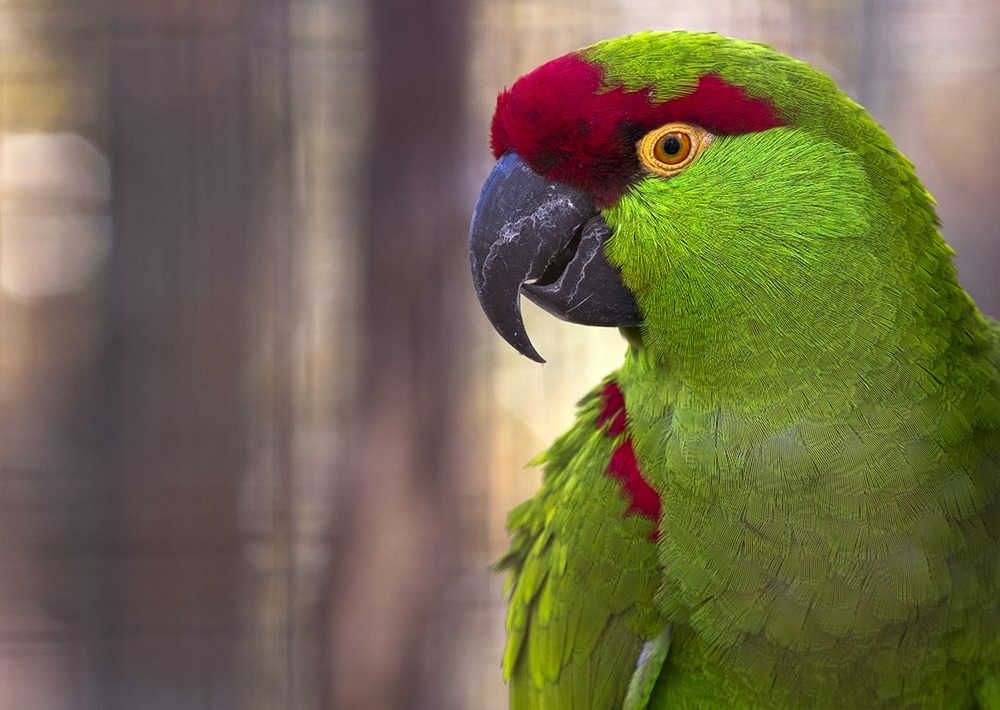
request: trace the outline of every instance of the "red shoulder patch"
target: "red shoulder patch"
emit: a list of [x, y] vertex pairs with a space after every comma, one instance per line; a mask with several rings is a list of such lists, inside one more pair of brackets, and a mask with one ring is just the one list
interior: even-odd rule
[[499, 93], [491, 127], [491, 147], [496, 158], [511, 150], [521, 156], [538, 174], [590, 193], [599, 207], [611, 206], [641, 174], [634, 145], [647, 131], [668, 122], [681, 121], [697, 124], [719, 135], [733, 135], [764, 130], [786, 124], [768, 99], [749, 97], [744, 90], [714, 74], [705, 74], [690, 93], [662, 103], [652, 100], [651, 90], [629, 91], [622, 86], [605, 84], [602, 66], [590, 63], [575, 53], [556, 58], [518, 79], [511, 88]]
[[611, 423], [607, 431], [609, 435], [616, 436], [624, 432], [626, 414], [623, 394], [615, 382], [609, 382], [603, 389], [601, 393], [602, 403], [602, 408], [598, 415], [597, 424], [599, 428], [610, 421]]
[[[631, 437], [625, 436], [613, 452], [605, 474], [616, 479], [621, 483], [623, 492], [630, 501], [626, 514], [637, 514], [658, 522], [661, 514], [661, 501], [659, 495], [643, 476], [636, 460]], [[605, 435], [611, 438], [618, 438], [625, 432], [626, 414], [624, 396], [615, 382], [609, 382], [601, 392], [602, 408], [598, 415], [597, 424], [598, 428], [606, 426]], [[658, 530], [654, 530], [651, 537], [655, 540], [658, 535]]]

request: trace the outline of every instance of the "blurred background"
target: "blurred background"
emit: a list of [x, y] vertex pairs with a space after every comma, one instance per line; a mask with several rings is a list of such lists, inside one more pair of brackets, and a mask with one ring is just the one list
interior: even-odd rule
[[1000, 5], [993, 0], [504, 0], [6, 0], [0, 3], [0, 710], [404, 709], [498, 709], [507, 706], [499, 668], [503, 639], [502, 581], [487, 568], [506, 546], [505, 512], [535, 490], [539, 475], [523, 465], [572, 420], [573, 403], [622, 358], [618, 333], [564, 325], [526, 306], [529, 331], [548, 364], [540, 367], [519, 356], [489, 330], [470, 285], [465, 243], [470, 212], [489, 167], [488, 124], [497, 90], [548, 58], [608, 36], [644, 29], [707, 29], [770, 43], [827, 71], [889, 129], [935, 196], [965, 284], [986, 312], [1000, 316]]

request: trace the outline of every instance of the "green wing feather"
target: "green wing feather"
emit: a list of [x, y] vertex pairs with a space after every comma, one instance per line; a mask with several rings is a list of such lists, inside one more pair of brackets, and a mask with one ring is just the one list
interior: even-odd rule
[[628, 505], [617, 482], [604, 473], [617, 442], [597, 422], [600, 400], [597, 389], [582, 402], [577, 424], [535, 462], [545, 465], [545, 480], [537, 496], [513, 510], [508, 524], [513, 536], [512, 548], [497, 566], [509, 571], [507, 587], [510, 598], [507, 622], [508, 638], [503, 668], [510, 687], [512, 710], [585, 708], [597, 710], [622, 707], [625, 691], [645, 639], [655, 636], [662, 624], [652, 602], [660, 577], [652, 536], [653, 522], [626, 512]]
[[977, 706], [983, 710], [1000, 710], [1000, 671], [997, 671], [983, 683], [977, 694]]
[[667, 659], [672, 639], [672, 626], [668, 625], [658, 636], [645, 644], [629, 684], [623, 710], [648, 710], [656, 687]]

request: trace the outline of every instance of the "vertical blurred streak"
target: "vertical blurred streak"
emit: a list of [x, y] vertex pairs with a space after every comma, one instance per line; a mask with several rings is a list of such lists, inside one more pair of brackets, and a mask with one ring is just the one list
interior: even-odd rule
[[112, 10], [110, 48], [110, 123], [115, 243], [111, 303], [110, 374], [113, 461], [102, 540], [104, 629], [99, 707], [108, 710], [240, 707], [235, 666], [239, 624], [239, 544], [236, 502], [248, 460], [246, 376], [250, 365], [250, 319], [246, 308], [260, 232], [249, 227], [249, 207], [262, 189], [250, 158], [254, 150], [247, 122], [247, 2], [220, 0], [203, 13], [195, 3], [165, 4], [152, 0], [117, 2]]
[[456, 486], [456, 401], [461, 394], [458, 378], [465, 334], [462, 299], [467, 296], [466, 232], [469, 206], [459, 203], [464, 101], [469, 7], [463, 0], [373, 0], [369, 3], [372, 115], [369, 125], [363, 200], [367, 227], [360, 248], [363, 266], [358, 283], [358, 330], [340, 336], [358, 339], [360, 370], [356, 390], [354, 443], [335, 525], [335, 558], [331, 573], [331, 706], [375, 710], [382, 708], [447, 708], [449, 696], [448, 656], [458, 633], [447, 602], [460, 563]]
[[73, 279], [65, 280], [69, 257], [91, 235], [105, 237], [106, 185], [102, 173], [104, 46], [94, 35], [104, 18], [99, 0], [84, 14], [54, 2], [41, 7], [5, 2], [0, 9], [0, 229], [2, 290], [0, 301], [0, 708], [38, 708], [45, 710], [93, 707], [89, 674], [94, 669], [93, 640], [100, 630], [94, 619], [102, 588], [94, 549], [103, 527], [109, 451], [103, 425], [106, 409], [101, 394], [105, 319], [103, 265], [98, 258]]
[[301, 303], [297, 269], [298, 241], [295, 218], [299, 211], [292, 185], [292, 121], [288, 0], [261, 0], [256, 7], [249, 30], [246, 116], [251, 148], [249, 168], [259, 182], [253, 200], [247, 205], [252, 289], [245, 294], [258, 371], [251, 373], [258, 398], [248, 414], [254, 436], [251, 444], [256, 466], [266, 478], [263, 482], [246, 481], [242, 487], [267, 486], [263, 496], [270, 500], [263, 520], [243, 520], [243, 533], [253, 530], [264, 533], [243, 548], [258, 548], [257, 567], [242, 586], [243, 629], [239, 707], [249, 710], [309, 710], [318, 700], [296, 682], [295, 665], [306, 665], [312, 646], [296, 643], [296, 627], [301, 625], [294, 603], [294, 559], [295, 533], [293, 440], [298, 419], [293, 387], [295, 330], [300, 314]]
[[887, 93], [887, 86], [892, 86], [890, 71], [892, 26], [891, 17], [894, 12], [894, 3], [885, 3], [880, 0], [863, 0], [861, 11], [861, 55], [858, 82], [857, 101], [867, 108], [872, 114], [884, 122], [889, 120], [888, 113], [892, 104]]

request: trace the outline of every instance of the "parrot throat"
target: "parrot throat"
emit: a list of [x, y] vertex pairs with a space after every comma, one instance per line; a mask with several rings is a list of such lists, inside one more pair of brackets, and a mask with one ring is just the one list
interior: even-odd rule
[[[599, 429], [604, 428], [604, 436], [619, 442], [613, 452], [605, 472], [606, 476], [616, 479], [620, 483], [623, 493], [630, 502], [625, 515], [636, 514], [647, 518], [658, 524], [661, 512], [661, 501], [657, 492], [644, 477], [636, 460], [631, 436], [626, 434], [626, 422], [627, 416], [623, 394], [615, 382], [611, 381], [603, 388], [601, 395], [602, 407], [598, 415], [596, 424]], [[651, 538], [654, 542], [658, 536], [658, 528], [651, 533]]]

